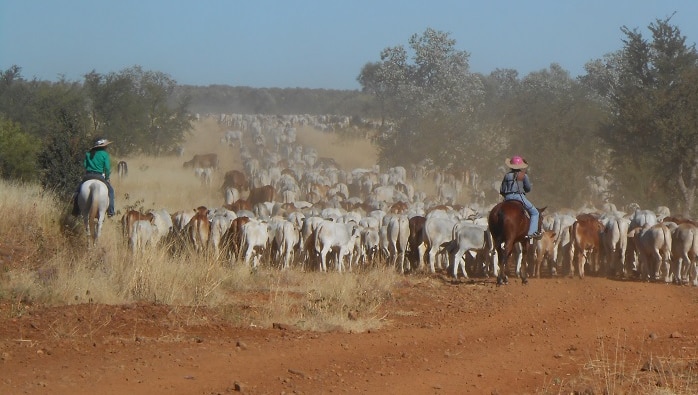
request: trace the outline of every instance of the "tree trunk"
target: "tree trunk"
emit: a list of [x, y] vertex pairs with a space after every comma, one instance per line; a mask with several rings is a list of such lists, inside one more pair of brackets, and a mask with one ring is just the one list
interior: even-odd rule
[[690, 168], [690, 173], [687, 180], [684, 179], [684, 163], [679, 164], [679, 172], [678, 183], [683, 196], [685, 205], [684, 206], [682, 215], [687, 218], [690, 218], [690, 214], [692, 210], [695, 199], [695, 193], [698, 181], [698, 158], [694, 158], [693, 163]]

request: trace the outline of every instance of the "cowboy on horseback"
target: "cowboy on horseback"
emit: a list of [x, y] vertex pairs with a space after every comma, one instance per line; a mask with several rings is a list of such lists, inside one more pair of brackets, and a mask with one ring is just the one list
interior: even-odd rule
[[[106, 150], [106, 147], [113, 142], [103, 138], [97, 138], [90, 150], [86, 152], [83, 163], [86, 173], [78, 187], [78, 193], [80, 190], [80, 186], [85, 181], [91, 179], [97, 179], [105, 183], [108, 189], [109, 203], [106, 216], [111, 217], [115, 214], [114, 205], [114, 190], [109, 181], [111, 170], [110, 158], [109, 154]], [[78, 207], [77, 194], [74, 202], [73, 215], [79, 215], [80, 211]]]
[[505, 160], [505, 164], [511, 170], [504, 175], [500, 189], [500, 193], [504, 198], [504, 200], [515, 200], [521, 202], [524, 208], [528, 213], [530, 217], [530, 223], [527, 235], [525, 237], [528, 239], [538, 239], [542, 238], [542, 232], [538, 229], [539, 219], [539, 212], [536, 208], [526, 197], [525, 194], [531, 191], [531, 184], [526, 171], [528, 164], [526, 160], [520, 156], [514, 156]]

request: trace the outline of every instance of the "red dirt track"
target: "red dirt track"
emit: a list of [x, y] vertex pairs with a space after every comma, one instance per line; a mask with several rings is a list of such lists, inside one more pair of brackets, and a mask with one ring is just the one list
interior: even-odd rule
[[[453, 283], [440, 277], [415, 277], [396, 286], [390, 301], [381, 307], [386, 323], [381, 329], [363, 333], [318, 333], [298, 331], [288, 324], [278, 328], [234, 327], [210, 311], [154, 305], [105, 306], [88, 304], [50, 308], [2, 305], [0, 325], [0, 394], [222, 394], [239, 392], [257, 394], [305, 393], [446, 394], [504, 394], [594, 392], [622, 376], [626, 382], [653, 383], [632, 389], [626, 384], [624, 393], [648, 393], [646, 388], [686, 389], [679, 379], [698, 370], [698, 290], [690, 287], [589, 277], [582, 280], [575, 278], [532, 279], [525, 287], [518, 281], [497, 288], [493, 280]], [[639, 368], [653, 357], [673, 362], [670, 369], [644, 371]], [[26, 310], [17, 318], [20, 307]], [[597, 366], [606, 366], [599, 374]]]

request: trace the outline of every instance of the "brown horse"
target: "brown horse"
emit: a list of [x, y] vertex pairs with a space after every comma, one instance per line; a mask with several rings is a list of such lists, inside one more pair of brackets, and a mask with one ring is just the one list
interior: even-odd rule
[[[488, 226], [493, 238], [499, 262], [499, 272], [497, 280], [497, 285], [508, 284], [507, 271], [507, 264], [516, 243], [521, 241], [524, 257], [528, 246], [527, 240], [525, 238], [528, 232], [530, 220], [521, 202], [514, 200], [507, 200], [499, 203], [493, 207], [488, 216]], [[523, 285], [527, 283], [527, 269], [522, 267], [520, 273]], [[542, 222], [544, 208], [539, 209], [539, 229]]]

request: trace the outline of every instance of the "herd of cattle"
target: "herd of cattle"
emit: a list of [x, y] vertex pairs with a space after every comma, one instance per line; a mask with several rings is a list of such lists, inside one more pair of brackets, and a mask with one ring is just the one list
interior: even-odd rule
[[[294, 267], [309, 270], [327, 271], [329, 266], [340, 272], [367, 265], [389, 265], [402, 273], [447, 270], [451, 276], [496, 276], [499, 265], [486, 220], [490, 205], [457, 205], [463, 185], [473, 188], [463, 176], [437, 172], [430, 174], [398, 166], [382, 171], [379, 166], [343, 170], [333, 159], [319, 157], [316, 150], [296, 143], [294, 125], [284, 120], [268, 128], [250, 128], [225, 133], [221, 141], [239, 149], [242, 168], [222, 172], [217, 154], [198, 154], [184, 164], [184, 168], [193, 169], [202, 182], [210, 184], [213, 173], [222, 174], [221, 205], [169, 213], [163, 209], [146, 212], [127, 211], [122, 218], [123, 234], [135, 256], [144, 249], [164, 245], [176, 251], [187, 251], [234, 264], [238, 262], [253, 266], [266, 265], [286, 269]], [[664, 206], [650, 211], [631, 206], [622, 212], [610, 203], [600, 210], [561, 210], [543, 215], [543, 238], [518, 247], [515, 255], [517, 272], [523, 270], [535, 277], [560, 273], [583, 278], [586, 273], [698, 285], [698, 223], [672, 216]], [[419, 189], [427, 178], [434, 183], [436, 193], [429, 195]], [[283, 142], [265, 145], [270, 135]]]

